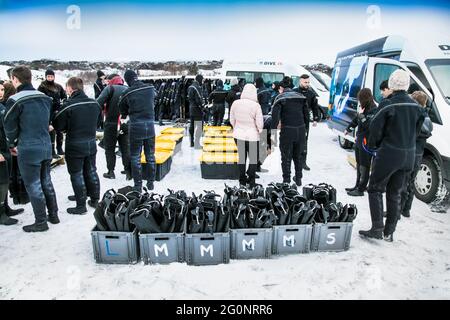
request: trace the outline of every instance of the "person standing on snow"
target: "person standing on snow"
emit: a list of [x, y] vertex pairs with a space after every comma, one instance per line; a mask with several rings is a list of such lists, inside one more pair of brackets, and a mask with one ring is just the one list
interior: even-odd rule
[[[393, 90], [392, 96], [384, 107], [378, 111], [371, 121], [369, 129], [370, 133], [368, 146], [369, 150], [377, 150], [373, 161], [368, 190], [372, 225], [371, 229], [359, 231], [360, 235], [370, 238], [384, 239], [389, 242], [393, 242], [393, 237], [400, 214], [401, 206], [401, 195], [407, 174], [413, 170], [416, 150], [416, 139], [424, 120], [424, 114], [420, 107], [407, 93], [410, 81], [409, 73], [400, 69], [393, 72], [389, 79], [389, 88]], [[383, 219], [383, 199], [382, 194], [386, 192], [387, 217], [385, 225]]]
[[[312, 111], [313, 117], [313, 127], [317, 127], [317, 122], [319, 118], [319, 108], [318, 104], [317, 95], [314, 90], [310, 86], [310, 76], [304, 73], [300, 78], [299, 87], [295, 90], [301, 94], [306, 97], [308, 116]], [[310, 169], [306, 163], [308, 147], [308, 141], [310, 129], [310, 118], [309, 115], [305, 123], [306, 135], [305, 147], [302, 155], [302, 159], [303, 169], [309, 171]]]
[[149, 170], [146, 188], [153, 191], [156, 172], [155, 155], [154, 103], [156, 92], [154, 86], [145, 84], [138, 80], [137, 74], [131, 70], [127, 70], [124, 75], [124, 79], [129, 86], [129, 88], [123, 92], [119, 102], [119, 107], [122, 118], [129, 116], [129, 124], [128, 128], [129, 132], [130, 157], [131, 161], [131, 171], [134, 182], [134, 190], [141, 192], [142, 188], [142, 177], [141, 154], [143, 148]]
[[86, 203], [88, 195], [90, 198], [88, 205], [96, 209], [100, 195], [100, 182], [97, 174], [96, 165], [96, 155], [97, 151], [96, 140], [96, 128], [98, 116], [101, 111], [100, 107], [96, 101], [87, 97], [84, 91], [84, 87], [82, 79], [76, 77], [72, 77], [67, 81], [66, 88], [69, 98], [63, 105], [62, 110], [56, 114], [54, 121], [54, 125], [56, 129], [66, 132], [67, 136], [66, 143], [66, 161], [72, 184], [75, 195], [76, 207], [66, 209], [69, 214], [81, 215], [87, 212]]
[[[45, 71], [46, 80], [42, 81], [42, 82], [38, 88], [38, 90], [46, 95], [51, 98], [53, 102], [52, 106], [51, 115], [51, 120], [53, 119], [56, 113], [60, 110], [62, 101], [67, 99], [67, 95], [62, 86], [55, 82], [55, 74], [53, 70], [49, 69]], [[58, 158], [58, 155], [65, 155], [62, 147], [64, 138], [62, 132], [56, 131], [51, 129], [50, 133], [52, 144], [52, 154], [53, 158]], [[56, 141], [56, 152], [55, 149], [55, 139]]]
[[[257, 98], [257, 88], [252, 84], [245, 85], [240, 99], [236, 100], [233, 104], [230, 115], [230, 122], [234, 129], [233, 134], [238, 148], [240, 176], [239, 181], [241, 186], [246, 186], [247, 184], [251, 187], [255, 187], [256, 170], [258, 159], [258, 151], [260, 136], [264, 127], [262, 111]], [[249, 166], [246, 172], [246, 165], [247, 159], [249, 159]]]
[[272, 129], [277, 129], [280, 123], [280, 142], [281, 162], [283, 174], [283, 183], [291, 183], [291, 163], [294, 162], [295, 170], [295, 175], [293, 179], [297, 186], [302, 186], [302, 155], [304, 150], [306, 135], [305, 123], [308, 121], [309, 115], [306, 103], [306, 97], [299, 93], [292, 90], [291, 85], [292, 81], [290, 77], [284, 77], [280, 84], [279, 94], [275, 100], [272, 109]]
[[219, 79], [216, 84], [216, 87], [214, 91], [210, 94], [208, 99], [209, 103], [213, 103], [213, 125], [215, 126], [221, 126], [224, 118], [225, 110], [225, 100], [228, 93], [228, 92], [223, 89], [223, 81]]
[[[127, 89], [122, 78], [116, 74], [108, 76], [109, 80], [108, 85], [102, 92], [97, 99], [98, 104], [104, 109], [105, 116], [104, 129], [104, 144], [107, 167], [108, 172], [103, 174], [103, 177], [109, 179], [115, 179], [116, 151], [117, 142], [119, 142], [119, 148], [121, 152], [122, 161], [127, 180], [131, 180], [131, 169], [129, 145], [127, 139], [124, 139], [119, 133], [120, 118], [119, 101], [120, 97]], [[126, 127], [124, 123], [121, 127]]]
[[203, 76], [199, 74], [196, 77], [194, 82], [189, 86], [188, 90], [188, 94], [190, 117], [190, 128], [189, 128], [191, 143], [191, 147], [195, 147], [197, 149], [201, 149], [200, 142], [200, 138], [202, 134], [203, 128], [203, 120], [204, 98], [204, 94], [202, 88]]
[[[105, 81], [106, 83], [106, 76], [103, 71], [99, 70], [97, 72], [97, 78], [93, 86], [94, 88], [94, 95], [95, 99], [97, 99], [106, 86]], [[98, 120], [97, 129], [101, 131], [103, 130], [104, 123], [103, 114], [100, 114]], [[103, 140], [98, 144], [102, 147], [103, 147]]]
[[260, 77], [255, 80], [255, 85], [257, 89], [257, 92], [258, 102], [261, 106], [263, 115], [268, 115], [271, 110], [271, 89], [270, 89], [265, 86], [263, 78]]
[[362, 88], [358, 94], [358, 99], [361, 106], [361, 111], [353, 120], [349, 125], [344, 132], [345, 135], [358, 128], [355, 144], [355, 153], [357, 168], [357, 174], [356, 183], [353, 188], [345, 188], [349, 196], [364, 196], [364, 192], [366, 191], [369, 178], [370, 169], [372, 160], [372, 156], [367, 149], [364, 142], [368, 140], [370, 134], [369, 130], [370, 122], [374, 115], [377, 111], [376, 106], [371, 90], [367, 88]]
[[227, 95], [226, 100], [226, 101], [228, 104], [229, 110], [230, 108], [229, 112], [231, 112], [231, 107], [234, 101], [240, 98], [240, 97], [242, 90], [239, 84], [237, 79], [233, 78], [230, 82], [231, 88]]
[[428, 96], [422, 91], [416, 91], [411, 94], [411, 98], [415, 100], [423, 109], [424, 117], [424, 121], [419, 134], [416, 141], [416, 151], [415, 156], [414, 167], [411, 172], [407, 174], [406, 179], [405, 186], [403, 190], [402, 196], [401, 207], [401, 215], [405, 217], [410, 217], [410, 212], [412, 205], [414, 197], [414, 183], [421, 166], [424, 150], [426, 144], [426, 140], [432, 135], [433, 125], [431, 120], [426, 109], [427, 102]]
[[[44, 94], [34, 89], [32, 85], [32, 74], [29, 68], [22, 66], [12, 69], [11, 76], [13, 85], [17, 89], [17, 93], [9, 98], [6, 104], [6, 113], [4, 117], [4, 126], [9, 148], [12, 155], [17, 154], [19, 167], [27, 191], [29, 195], [35, 218], [35, 223], [23, 227], [24, 232], [41, 232], [49, 230], [47, 221], [53, 224], [59, 223], [57, 201], [50, 174], [50, 166], [52, 158], [52, 149], [49, 131], [49, 124], [52, 100]], [[49, 214], [47, 218], [46, 206]]]

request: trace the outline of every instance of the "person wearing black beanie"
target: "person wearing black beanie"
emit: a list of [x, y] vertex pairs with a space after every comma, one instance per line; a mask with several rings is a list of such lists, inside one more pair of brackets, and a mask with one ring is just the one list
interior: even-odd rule
[[[156, 172], [155, 155], [155, 135], [154, 122], [155, 118], [154, 103], [156, 92], [154, 86], [145, 84], [138, 80], [137, 74], [131, 70], [127, 70], [124, 75], [125, 80], [130, 87], [123, 92], [119, 102], [120, 113], [123, 119], [129, 116], [129, 137], [131, 168], [131, 172], [134, 182], [134, 190], [141, 192], [143, 178], [147, 179], [147, 189], [153, 191]], [[145, 157], [148, 168], [145, 177], [142, 172], [141, 155], [142, 148], [144, 151]]]
[[[55, 72], [51, 69], [47, 69], [45, 73], [45, 79], [38, 88], [38, 90], [46, 95], [51, 98], [53, 102], [51, 112], [51, 117], [50, 121], [52, 121], [57, 112], [61, 109], [62, 102], [67, 99], [67, 95], [65, 91], [62, 86], [55, 82]], [[63, 144], [64, 136], [62, 132], [54, 130], [50, 130], [50, 134], [52, 145], [52, 154], [53, 158], [58, 158], [58, 155], [64, 155]]]
[[97, 79], [95, 83], [94, 84], [95, 99], [97, 99], [105, 87], [105, 86], [104, 82], [106, 77], [103, 71], [99, 70], [97, 72]]
[[188, 89], [189, 110], [190, 116], [190, 128], [189, 128], [191, 143], [191, 147], [195, 147], [197, 149], [201, 149], [200, 143], [200, 139], [202, 134], [203, 128], [203, 122], [204, 94], [202, 86], [203, 76], [199, 74], [194, 78], [196, 79]]

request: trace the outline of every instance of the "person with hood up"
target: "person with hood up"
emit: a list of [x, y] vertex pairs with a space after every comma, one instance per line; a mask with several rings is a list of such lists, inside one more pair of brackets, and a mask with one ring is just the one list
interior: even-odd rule
[[54, 121], [54, 125], [57, 130], [63, 131], [67, 133], [66, 148], [66, 159], [67, 167], [75, 195], [76, 207], [68, 208], [67, 211], [70, 214], [81, 215], [87, 213], [86, 203], [88, 195], [90, 198], [88, 205], [96, 209], [100, 196], [100, 183], [96, 167], [96, 155], [97, 151], [96, 140], [96, 120], [101, 111], [100, 107], [96, 100], [89, 98], [84, 92], [83, 80], [77, 77], [73, 77], [68, 80], [66, 87], [69, 98], [65, 102], [61, 111], [56, 114]]
[[367, 149], [365, 143], [369, 137], [369, 129], [370, 121], [378, 110], [374, 100], [371, 90], [367, 88], [362, 88], [358, 94], [358, 99], [361, 105], [360, 112], [352, 121], [344, 132], [345, 135], [353, 131], [357, 127], [355, 154], [357, 167], [357, 175], [355, 187], [346, 189], [349, 196], [364, 196], [364, 192], [366, 190], [369, 179], [370, 168], [372, 160], [372, 156]]
[[[239, 99], [233, 103], [230, 113], [230, 122], [233, 127], [233, 136], [236, 142], [238, 148], [240, 176], [239, 179], [240, 184], [244, 186], [248, 184], [251, 188], [255, 186], [256, 171], [258, 160], [258, 151], [260, 136], [263, 130], [263, 116], [260, 104], [258, 102], [256, 87], [252, 84], [246, 84]], [[247, 159], [249, 159], [249, 166], [246, 172], [246, 167]]]
[[[52, 121], [57, 112], [60, 110], [62, 101], [67, 99], [67, 95], [62, 86], [55, 82], [55, 74], [53, 70], [49, 69], [45, 73], [46, 79], [42, 82], [38, 88], [38, 90], [46, 95], [51, 98], [53, 102], [52, 104], [51, 117], [50, 121]], [[65, 155], [62, 147], [64, 138], [62, 132], [56, 131], [51, 127], [50, 135], [52, 143], [52, 154], [53, 158], [58, 158], [58, 155]], [[56, 151], [55, 148], [55, 139], [56, 141]]]
[[93, 86], [94, 86], [94, 91], [95, 99], [97, 99], [100, 95], [103, 90], [104, 90], [105, 86], [106, 75], [105, 75], [103, 71], [99, 70], [97, 72], [97, 78]]
[[[368, 149], [375, 151], [368, 188], [369, 202], [372, 224], [372, 229], [359, 231], [360, 235], [370, 238], [383, 239], [389, 242], [393, 242], [393, 237], [400, 214], [401, 206], [401, 194], [404, 187], [406, 175], [413, 170], [416, 150], [416, 139], [421, 129], [424, 119], [424, 114], [420, 107], [407, 93], [410, 82], [410, 75], [405, 71], [400, 69], [393, 72], [389, 79], [389, 87], [393, 92], [391, 98], [386, 100], [388, 104], [378, 111], [372, 119], [369, 129], [369, 136]], [[386, 191], [386, 224], [383, 220], [383, 195]]]
[[[103, 108], [105, 114], [104, 131], [104, 144], [107, 167], [108, 172], [103, 174], [103, 177], [109, 179], [115, 179], [116, 151], [117, 142], [119, 142], [119, 148], [121, 153], [122, 161], [127, 180], [131, 180], [131, 167], [129, 145], [128, 146], [126, 124], [121, 125], [120, 120], [119, 100], [121, 96], [127, 89], [122, 78], [116, 74], [108, 76], [108, 86], [105, 88], [97, 99], [98, 104]], [[122, 131], [122, 135], [118, 133]]]
[[134, 190], [141, 192], [142, 188], [142, 177], [141, 154], [143, 148], [145, 157], [149, 172], [146, 188], [153, 191], [156, 172], [155, 155], [155, 133], [154, 122], [155, 118], [154, 107], [154, 103], [156, 92], [154, 86], [145, 84], [138, 80], [137, 74], [131, 70], [127, 70], [124, 75], [124, 79], [129, 86], [129, 88], [123, 92], [119, 102], [119, 107], [122, 118], [129, 116], [129, 127], [128, 125], [131, 166], [131, 171], [134, 182]]
[[295, 175], [293, 179], [297, 186], [302, 186], [302, 169], [303, 171], [302, 155], [305, 146], [306, 134], [305, 124], [308, 120], [309, 114], [306, 102], [306, 97], [299, 93], [291, 89], [292, 83], [291, 78], [286, 76], [280, 83], [279, 94], [274, 102], [272, 110], [272, 129], [277, 129], [280, 123], [280, 142], [281, 162], [283, 174], [283, 183], [291, 183], [291, 165], [294, 161]]
[[223, 89], [223, 81], [219, 79], [216, 83], [216, 87], [214, 91], [209, 95], [208, 99], [209, 103], [213, 103], [212, 111], [213, 115], [213, 125], [216, 126], [221, 126], [224, 118], [225, 110], [225, 102], [228, 92]]
[[189, 128], [191, 143], [191, 147], [195, 147], [195, 149], [200, 149], [200, 139], [202, 135], [203, 127], [204, 105], [204, 93], [202, 88], [203, 76], [199, 74], [196, 77], [194, 82], [189, 86], [188, 91], [189, 108], [190, 116], [190, 128]]

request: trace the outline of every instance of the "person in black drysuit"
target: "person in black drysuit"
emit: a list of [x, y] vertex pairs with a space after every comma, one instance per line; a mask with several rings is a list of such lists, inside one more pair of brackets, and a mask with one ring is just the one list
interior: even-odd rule
[[[393, 235], [400, 215], [401, 195], [407, 173], [413, 170], [416, 150], [416, 138], [421, 128], [424, 118], [421, 108], [407, 93], [410, 79], [407, 72], [399, 69], [393, 72], [389, 79], [389, 86], [393, 91], [393, 95], [389, 100], [389, 104], [380, 109], [372, 119], [369, 129], [370, 133], [368, 146], [369, 150], [375, 150], [376, 154], [373, 160], [372, 169], [368, 189], [372, 226], [370, 230], [359, 232], [362, 236], [379, 239], [384, 239], [389, 242], [393, 242]], [[383, 199], [382, 194], [386, 191], [387, 216], [385, 225], [383, 221]]]
[[271, 100], [271, 104], [272, 106], [275, 99], [279, 94], [279, 81], [276, 81], [272, 83]]
[[129, 139], [132, 177], [134, 181], [134, 190], [138, 191], [142, 191], [142, 178], [141, 153], [143, 147], [148, 170], [148, 177], [146, 186], [148, 190], [153, 190], [156, 172], [155, 154], [154, 102], [156, 93], [154, 86], [145, 84], [138, 80], [137, 74], [131, 70], [127, 70], [124, 75], [125, 80], [130, 87], [122, 94], [119, 104], [119, 107], [122, 118], [129, 116]]
[[86, 204], [87, 196], [91, 197], [88, 203], [91, 207], [96, 208], [100, 197], [100, 183], [96, 168], [96, 155], [97, 151], [96, 140], [96, 132], [97, 118], [101, 111], [100, 107], [96, 100], [88, 98], [84, 91], [83, 81], [80, 78], [74, 77], [68, 80], [67, 85], [67, 91], [69, 95], [69, 99], [63, 104], [61, 111], [56, 114], [54, 121], [54, 126], [59, 130], [66, 132], [66, 162], [72, 185], [75, 195], [76, 207], [67, 209], [67, 213], [81, 215], [87, 212]]
[[213, 103], [213, 119], [214, 117], [213, 124], [215, 126], [221, 126], [224, 118], [225, 110], [225, 100], [227, 96], [228, 92], [223, 89], [223, 81], [219, 79], [216, 84], [216, 89], [210, 94], [208, 99], [209, 103]]
[[[12, 225], [17, 224], [18, 220], [11, 218], [7, 213], [6, 204], [6, 200], [8, 196], [8, 190], [9, 184], [11, 156], [5, 134], [3, 124], [3, 118], [5, 114], [5, 107], [0, 101], [0, 225]], [[1, 201], [1, 199], [5, 199], [5, 201]]]
[[[4, 119], [4, 126], [9, 148], [12, 154], [17, 154], [19, 168], [34, 211], [35, 223], [23, 227], [24, 232], [40, 232], [48, 230], [47, 220], [53, 224], [59, 223], [57, 201], [50, 174], [50, 166], [52, 158], [52, 149], [49, 131], [50, 112], [52, 105], [52, 100], [44, 94], [34, 89], [31, 83], [32, 77], [30, 69], [21, 66], [12, 69], [12, 81], [18, 92], [9, 98], [6, 104], [6, 113]], [[46, 212], [46, 206], [49, 214], [48, 218]]]
[[191, 147], [195, 147], [195, 149], [200, 149], [200, 138], [202, 134], [203, 128], [203, 120], [204, 98], [203, 91], [201, 86], [203, 79], [203, 75], [197, 75], [194, 82], [189, 86], [188, 90], [188, 94], [190, 117], [190, 126], [189, 131], [190, 133]]
[[[313, 116], [313, 126], [315, 127], [317, 126], [317, 122], [319, 118], [319, 108], [318, 104], [317, 95], [315, 91], [310, 87], [310, 78], [308, 74], [303, 74], [300, 79], [299, 87], [295, 90], [301, 94], [306, 97], [306, 101], [307, 105], [308, 115], [312, 112]], [[305, 123], [306, 133], [306, 138], [304, 151], [302, 155], [302, 159], [303, 169], [309, 171], [310, 169], [306, 163], [308, 147], [308, 141], [310, 129], [310, 118], [309, 115]]]
[[365, 150], [365, 143], [369, 137], [369, 131], [370, 121], [377, 111], [371, 90], [367, 88], [362, 88], [358, 94], [358, 99], [361, 105], [361, 111], [352, 121], [344, 132], [345, 135], [353, 131], [357, 127], [358, 129], [355, 142], [355, 151], [357, 175], [355, 187], [351, 188], [345, 188], [349, 196], [364, 196], [364, 191], [366, 191], [369, 178], [370, 168], [372, 160], [372, 154], [369, 153], [369, 150]]
[[268, 88], [265, 86], [263, 78], [260, 77], [255, 80], [255, 86], [257, 87], [257, 91], [258, 101], [261, 106], [263, 114], [264, 115], [268, 115], [271, 110], [271, 102], [272, 90]]
[[116, 151], [117, 142], [119, 142], [119, 148], [121, 153], [122, 161], [127, 180], [131, 180], [131, 167], [129, 145], [128, 146], [127, 124], [120, 125], [121, 130], [118, 129], [120, 122], [119, 100], [121, 96], [127, 89], [122, 79], [119, 75], [108, 76], [109, 83], [97, 99], [98, 104], [102, 107], [104, 107], [105, 118], [104, 127], [104, 144], [107, 167], [108, 172], [103, 174], [103, 177], [110, 179], [115, 179]]
[[416, 141], [416, 151], [415, 156], [414, 167], [412, 171], [406, 175], [405, 187], [402, 194], [401, 211], [401, 215], [405, 217], [410, 217], [410, 212], [412, 205], [414, 197], [414, 183], [417, 175], [420, 169], [424, 152], [426, 141], [432, 135], [433, 125], [426, 108], [427, 100], [427, 95], [422, 91], [414, 91], [411, 96], [419, 105], [423, 107], [424, 121], [419, 134]]
[[240, 98], [241, 92], [242, 94], [242, 89], [240, 85], [239, 84], [237, 79], [233, 79], [230, 81], [231, 87], [231, 88], [227, 95], [226, 100], [226, 101], [228, 104], [229, 109], [231, 109], [231, 107], [234, 101]]
[[178, 79], [180, 80], [176, 81], [173, 81], [172, 85], [171, 106], [171, 117], [172, 121], [176, 121], [175, 120], [180, 118], [181, 97], [182, 83], [183, 80]]
[[280, 93], [275, 100], [272, 109], [272, 121], [271, 125], [272, 129], [277, 129], [279, 122], [281, 126], [280, 137], [280, 142], [281, 162], [283, 174], [283, 183], [291, 183], [291, 163], [294, 161], [295, 171], [294, 181], [298, 187], [302, 185], [302, 154], [304, 149], [306, 136], [305, 124], [309, 116], [306, 104], [306, 98], [301, 94], [292, 90], [290, 77], [285, 77], [280, 84]]
[[[53, 70], [48, 69], [45, 73], [46, 80], [42, 81], [42, 82], [38, 88], [38, 90], [46, 95], [51, 98], [53, 102], [52, 105], [51, 116], [51, 120], [53, 119], [56, 113], [60, 110], [62, 101], [68, 98], [67, 97], [66, 93], [62, 86], [55, 82], [55, 74]], [[63, 146], [63, 133], [56, 130], [51, 130], [50, 134], [52, 143], [52, 154], [53, 158], [58, 158], [57, 154], [58, 155], [64, 155]], [[56, 141], [56, 151], [55, 148], [55, 139]]]
[[[96, 100], [98, 98], [105, 87], [105, 83], [104, 82], [106, 78], [106, 76], [103, 71], [99, 70], [97, 72], [97, 78], [93, 86], [94, 86], [94, 96]], [[98, 123], [97, 127], [100, 131], [103, 130], [103, 114], [100, 114], [99, 118], [98, 119]], [[103, 146], [103, 141], [101, 141], [100, 146], [104, 147]]]

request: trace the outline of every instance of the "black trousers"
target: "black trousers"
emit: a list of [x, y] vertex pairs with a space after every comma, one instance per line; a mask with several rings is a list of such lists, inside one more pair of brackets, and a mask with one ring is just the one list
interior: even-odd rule
[[104, 139], [103, 137], [107, 167], [108, 171], [114, 171], [116, 163], [116, 149], [117, 141], [119, 144], [119, 149], [121, 153], [123, 167], [126, 172], [131, 172], [131, 164], [130, 155], [128, 134], [124, 134], [118, 135], [117, 123], [111, 123], [105, 122], [104, 127]]
[[96, 154], [91, 154], [93, 155], [82, 157], [73, 157], [69, 155], [66, 156], [66, 160], [68, 171], [70, 175], [73, 189], [76, 197], [77, 205], [85, 205], [87, 196], [94, 200], [99, 200], [100, 196], [100, 181], [97, 174], [96, 163]]
[[283, 182], [291, 182], [291, 168], [292, 162], [294, 162], [295, 172], [296, 178], [301, 179], [302, 177], [303, 162], [304, 158], [303, 157], [306, 137], [306, 132], [305, 127], [299, 127], [297, 128], [282, 128], [280, 134], [280, 143], [281, 161], [283, 176]]
[[[391, 234], [395, 231], [401, 208], [401, 195], [404, 188], [406, 175], [411, 171], [414, 163], [414, 151], [404, 150], [379, 150], [376, 157], [373, 159], [372, 172], [370, 178], [368, 190], [369, 196], [369, 204], [371, 213], [372, 225], [373, 229], [384, 229], [384, 233], [387, 235]], [[386, 191], [386, 206], [387, 216], [385, 226], [383, 222], [383, 201], [382, 194]]]
[[407, 173], [405, 177], [405, 185], [402, 194], [401, 208], [401, 212], [405, 213], [409, 213], [411, 209], [415, 194], [415, 189], [414, 185], [416, 177], [421, 167], [421, 163], [422, 161], [423, 155], [416, 155], [414, 167], [413, 171]]
[[306, 165], [307, 156], [308, 150], [308, 142], [309, 138], [310, 124], [308, 121], [305, 125], [305, 140], [304, 149], [302, 153], [302, 165]]
[[220, 105], [218, 104], [213, 106], [213, 113], [214, 123], [213, 121], [214, 126], [218, 126], [222, 125], [225, 113], [225, 105]]
[[131, 167], [131, 171], [134, 182], [135, 188], [140, 190], [142, 187], [142, 171], [141, 158], [142, 148], [144, 151], [147, 165], [149, 169], [148, 177], [149, 177], [148, 181], [152, 182], [155, 181], [156, 170], [155, 155], [155, 136], [149, 138], [141, 139], [130, 135], [130, 147]]
[[196, 149], [201, 149], [200, 140], [201, 137], [203, 132], [203, 120], [202, 116], [191, 116], [190, 119], [190, 125], [189, 130], [191, 142], [193, 144]]
[[51, 160], [45, 160], [41, 162], [30, 162], [23, 159], [19, 152], [18, 162], [20, 171], [34, 211], [36, 223], [43, 223], [47, 221], [47, 218], [45, 209], [47, 208], [49, 214], [57, 214], [58, 210], [56, 195], [51, 179], [50, 170]]
[[[255, 179], [258, 160], [259, 141], [249, 141], [234, 139], [237, 145], [239, 158], [239, 169], [240, 173], [239, 182], [245, 185], [247, 181], [251, 184], [255, 184]], [[248, 168], [246, 171], [247, 163], [247, 159], [249, 164]]]
[[[50, 133], [51, 140], [53, 151], [55, 151], [55, 144], [56, 146], [57, 150], [62, 149], [64, 137], [62, 132], [54, 130], [53, 129]], [[56, 145], [55, 143], [56, 141]]]

